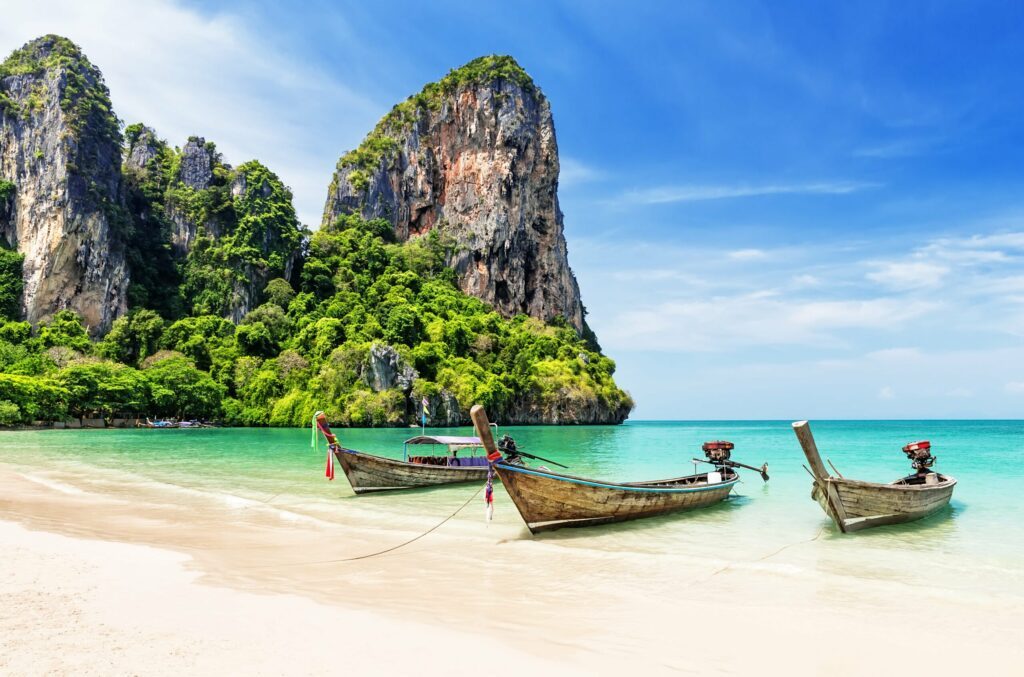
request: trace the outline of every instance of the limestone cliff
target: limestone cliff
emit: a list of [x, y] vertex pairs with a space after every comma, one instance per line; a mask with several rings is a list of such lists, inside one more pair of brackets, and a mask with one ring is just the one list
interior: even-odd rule
[[[179, 149], [170, 147], [149, 128], [139, 124], [126, 129], [127, 143], [124, 164], [128, 200], [136, 226], [133, 238], [146, 240], [147, 245], [139, 248], [151, 253], [166, 245], [177, 262], [176, 271], [168, 271], [148, 285], [148, 292], [137, 296], [150, 308], [171, 293], [179, 294], [179, 303], [188, 312], [218, 314], [237, 322], [263, 301], [266, 284], [275, 277], [289, 278], [300, 254], [301, 230], [294, 211], [291, 193], [272, 172], [255, 160], [234, 168], [226, 164], [214, 144], [194, 135]], [[182, 289], [155, 294], [151, 291], [160, 281], [183, 285]], [[159, 241], [153, 241], [153, 234], [159, 232]]]
[[478, 58], [394, 108], [358, 148], [341, 158], [329, 190], [323, 221], [328, 226], [340, 215], [357, 212], [365, 218], [385, 218], [393, 224], [397, 237], [402, 241], [435, 229], [451, 244], [447, 263], [456, 270], [461, 290], [491, 304], [506, 317], [522, 313], [547, 321], [561, 316], [580, 333], [584, 331], [584, 313], [577, 284], [569, 266], [557, 194], [559, 161], [550, 104], [512, 57], [494, 56]]
[[74, 44], [55, 35], [36, 39], [13, 53], [0, 67], [0, 179], [14, 184], [13, 196], [0, 221], [0, 236], [25, 256], [23, 306], [25, 318], [34, 323], [47, 319], [60, 309], [72, 309], [81, 315], [94, 334], [102, 333], [126, 310], [128, 277], [121, 231], [125, 218], [119, 202], [121, 137], [102, 76]]

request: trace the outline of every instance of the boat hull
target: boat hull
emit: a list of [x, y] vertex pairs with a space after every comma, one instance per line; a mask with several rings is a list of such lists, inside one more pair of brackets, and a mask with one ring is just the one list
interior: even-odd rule
[[705, 475], [643, 483], [613, 484], [499, 463], [495, 465], [496, 472], [530, 530], [534, 533], [568, 527], [582, 527], [656, 516], [672, 512], [705, 507], [725, 500], [738, 480], [736, 473], [730, 472], [717, 484], [708, 484]]
[[485, 482], [487, 475], [487, 466], [450, 467], [406, 462], [340, 448], [334, 455], [342, 468], [354, 492], [360, 494], [392, 490], [408, 489], [468, 482]]
[[872, 527], [909, 522], [925, 518], [945, 508], [950, 501], [956, 482], [954, 478], [944, 475], [938, 475], [939, 483], [932, 485], [881, 484], [833, 477], [815, 481], [811, 496], [844, 532], [852, 532]]

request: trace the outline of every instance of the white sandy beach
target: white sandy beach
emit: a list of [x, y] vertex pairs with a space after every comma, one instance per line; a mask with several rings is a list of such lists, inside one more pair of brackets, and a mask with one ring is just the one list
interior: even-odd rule
[[1024, 657], [1018, 638], [1024, 629], [1024, 614], [1017, 599], [974, 599], [935, 589], [821, 574], [800, 553], [799, 543], [761, 562], [723, 560], [715, 563], [639, 553], [576, 551], [539, 541], [439, 531], [396, 553], [354, 562], [324, 561], [385, 548], [411, 535], [387, 530], [341, 529], [312, 520], [284, 520], [270, 511], [170, 505], [135, 491], [102, 495], [51, 482], [0, 464], [0, 674], [434, 674], [609, 674], [632, 670], [646, 673], [862, 675], [909, 670], [908, 674], [957, 674], [969, 670], [1008, 674]]

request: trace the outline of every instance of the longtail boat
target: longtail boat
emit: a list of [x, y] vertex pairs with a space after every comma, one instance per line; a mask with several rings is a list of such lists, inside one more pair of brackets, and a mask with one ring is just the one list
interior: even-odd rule
[[933, 514], [947, 506], [956, 484], [955, 478], [930, 470], [936, 458], [931, 455], [929, 441], [912, 442], [902, 449], [911, 461], [914, 473], [888, 484], [846, 479], [829, 463], [838, 476], [833, 476], [826, 470], [807, 421], [799, 421], [792, 424], [810, 467], [809, 471], [813, 479], [812, 497], [844, 534], [870, 527], [907, 522], [920, 519]]
[[[522, 456], [509, 436], [504, 437], [500, 446], [495, 444], [485, 412], [479, 404], [470, 409], [477, 434], [493, 463], [493, 468], [532, 533], [568, 527], [581, 527], [655, 516], [682, 510], [706, 507], [726, 499], [740, 478], [733, 468], [742, 464], [715, 464], [717, 470], [683, 477], [643, 482], [618, 483], [584, 478], [553, 472], [542, 467], [526, 468], [517, 461]], [[758, 470], [767, 477], [766, 466]]]
[[420, 435], [405, 441], [403, 449], [403, 461], [357, 451], [343, 447], [332, 432], [323, 412], [318, 412], [315, 418], [317, 427], [328, 442], [328, 479], [334, 479], [333, 463], [335, 459], [340, 464], [353, 490], [357, 494], [467, 482], [483, 482], [487, 478], [488, 464], [479, 439], [475, 437], [463, 437]]

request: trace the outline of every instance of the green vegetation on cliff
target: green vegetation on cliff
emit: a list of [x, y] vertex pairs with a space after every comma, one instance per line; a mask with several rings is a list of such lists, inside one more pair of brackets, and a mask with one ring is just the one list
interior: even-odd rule
[[[445, 245], [435, 233], [398, 245], [386, 220], [364, 221], [352, 215], [313, 235], [297, 287], [278, 277], [266, 285], [267, 302], [248, 313], [238, 325], [214, 315], [189, 316], [172, 322], [149, 310], [137, 310], [118, 320], [104, 340], [92, 344], [72, 313], [62, 312], [32, 335], [26, 323], [12, 322], [0, 326], [0, 390], [10, 418], [15, 407], [20, 422], [76, 416], [134, 414], [209, 417], [244, 425], [303, 425], [317, 408], [326, 410], [333, 421], [349, 425], [399, 425], [416, 420], [420, 398], [439, 403], [446, 394], [460, 409], [452, 420], [464, 420], [471, 404], [482, 401], [499, 420], [521, 420], [521, 410], [562, 413], [563, 421], [595, 407], [624, 416], [631, 406], [630, 398], [613, 383], [614, 362], [589, 348], [570, 327], [545, 324], [523, 316], [505, 320], [484, 303], [459, 291], [443, 262]], [[394, 375], [378, 378], [380, 362], [391, 360]]]
[[[259, 304], [265, 281], [286, 275], [297, 257], [304, 234], [294, 211], [291, 192], [274, 173], [255, 160], [233, 168], [224, 163], [212, 142], [203, 144], [203, 151], [211, 160], [209, 185], [197, 189], [184, 182], [181, 173], [183, 150], [170, 147], [140, 123], [125, 129], [127, 151], [142, 145], [151, 157], [141, 168], [126, 162], [124, 170], [127, 206], [134, 222], [126, 248], [132, 282], [128, 297], [132, 308], [151, 308], [167, 319], [206, 314], [228, 315], [235, 307]], [[195, 238], [176, 257], [172, 243], [174, 230], [193, 228]]]
[[[289, 270], [304, 237], [292, 203], [292, 194], [277, 176], [257, 161], [249, 161], [228, 174], [230, 185], [226, 194], [219, 191], [220, 185], [204, 191], [193, 191], [185, 186], [177, 189], [178, 200], [185, 191], [191, 191], [192, 208], [201, 211], [216, 209], [222, 225], [219, 237], [203, 231], [198, 233], [183, 268], [183, 292], [189, 300], [193, 314], [226, 314], [244, 298], [259, 298], [264, 289], [246, 290], [253, 280], [266, 280], [284, 276]], [[204, 223], [209, 217], [201, 213], [196, 223]], [[208, 202], [204, 199], [214, 190], [216, 197]]]
[[20, 312], [21, 298], [24, 285], [22, 274], [24, 256], [6, 247], [4, 242], [0, 238], [0, 321], [13, 319], [17, 319]]
[[133, 124], [125, 128], [125, 145], [129, 152], [139, 144], [152, 149], [152, 156], [144, 166], [137, 167], [125, 162], [122, 173], [124, 184], [125, 204], [132, 226], [127, 234], [125, 253], [130, 272], [130, 285], [128, 289], [129, 308], [151, 308], [167, 318], [177, 318], [185, 313], [185, 302], [180, 290], [181, 272], [174, 257], [170, 240], [173, 224], [166, 212], [165, 205], [168, 189], [174, 178], [175, 151], [141, 124]]

